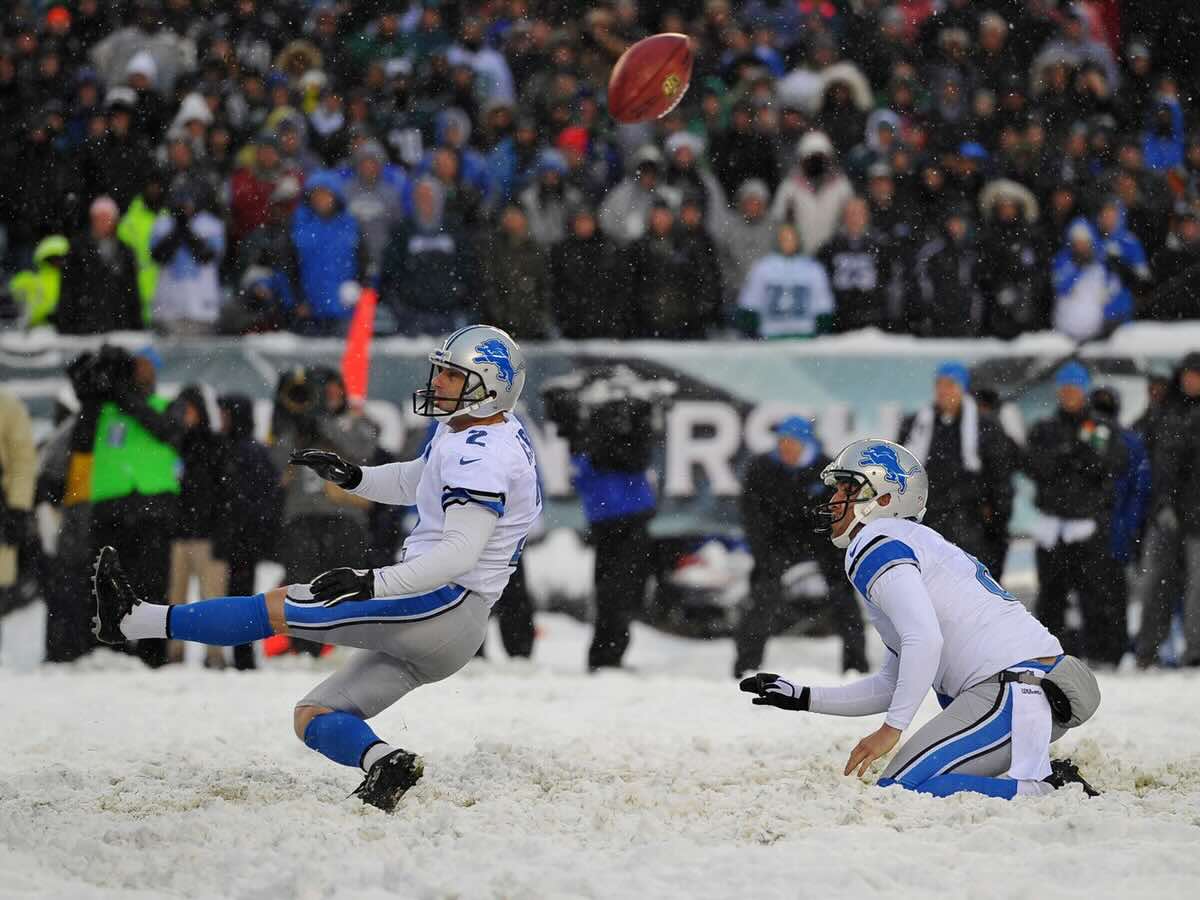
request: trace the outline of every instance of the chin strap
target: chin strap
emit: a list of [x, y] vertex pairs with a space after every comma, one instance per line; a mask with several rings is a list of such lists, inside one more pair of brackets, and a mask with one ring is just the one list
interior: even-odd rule
[[833, 545], [839, 549], [845, 549], [849, 545], [856, 530], [855, 525], [864, 525], [871, 521], [876, 510], [880, 509], [878, 503], [879, 497], [857, 499], [850, 501], [854, 506], [852, 514], [854, 522], [840, 535], [830, 538]]
[[[494, 410], [487, 412], [478, 412], [479, 408], [485, 404], [493, 401], [497, 398], [494, 392], [490, 392], [482, 399], [469, 404], [461, 408], [446, 412], [438, 410], [434, 398], [422, 396], [421, 392], [415, 392], [414, 397], [414, 410], [416, 406], [415, 400], [418, 398], [426, 402], [428, 408], [439, 411], [427, 413], [417, 412], [417, 414], [430, 418], [444, 418], [448, 420], [452, 418], [465, 415], [477, 418], [486, 418], [501, 410]], [[451, 399], [449, 398], [437, 398], [441, 399]], [[460, 397], [458, 402], [462, 402]]]

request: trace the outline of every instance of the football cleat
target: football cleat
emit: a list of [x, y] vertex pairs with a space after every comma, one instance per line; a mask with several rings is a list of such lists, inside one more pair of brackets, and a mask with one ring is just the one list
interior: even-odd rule
[[127, 641], [120, 629], [120, 622], [137, 605], [142, 602], [120, 566], [116, 550], [110, 546], [104, 546], [96, 558], [92, 579], [92, 589], [96, 612], [92, 619], [92, 631], [98, 640], [106, 644], [115, 645]]
[[1069, 759], [1051, 760], [1052, 774], [1043, 780], [1058, 790], [1069, 784], [1079, 784], [1088, 798], [1100, 796], [1101, 792], [1093, 788], [1081, 775], [1077, 766]]
[[423, 775], [424, 763], [420, 757], [401, 748], [376, 761], [362, 782], [353, 792], [351, 796], [357, 796], [363, 803], [372, 805], [388, 813], [394, 812], [404, 794], [418, 782]]

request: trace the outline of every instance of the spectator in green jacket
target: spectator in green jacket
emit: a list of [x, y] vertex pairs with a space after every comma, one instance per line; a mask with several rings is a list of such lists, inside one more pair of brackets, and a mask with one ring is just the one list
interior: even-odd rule
[[134, 199], [119, 223], [117, 233], [118, 239], [132, 250], [136, 261], [138, 290], [144, 324], [149, 325], [160, 268], [151, 256], [150, 240], [153, 227], [163, 208], [167, 180], [161, 169], [155, 168], [148, 173], [141, 192]]
[[69, 250], [69, 241], [64, 235], [52, 235], [41, 240], [34, 250], [34, 268], [19, 272], [9, 281], [9, 289], [18, 303], [24, 304], [23, 320], [28, 327], [48, 324], [48, 319], [54, 312], [58, 304], [61, 286], [62, 265]]
[[[92, 554], [107, 544], [115, 547], [151, 596], [167, 596], [171, 548], [179, 517], [181, 459], [178, 452], [184, 436], [182, 424], [168, 408], [168, 400], [156, 391], [160, 355], [150, 346], [133, 356], [121, 349], [105, 345], [97, 354], [86, 353], [69, 366], [68, 373], [81, 405], [72, 452], [79, 460], [70, 464], [85, 470], [91, 504]], [[167, 663], [166, 640], [138, 641], [137, 653], [151, 668]]]

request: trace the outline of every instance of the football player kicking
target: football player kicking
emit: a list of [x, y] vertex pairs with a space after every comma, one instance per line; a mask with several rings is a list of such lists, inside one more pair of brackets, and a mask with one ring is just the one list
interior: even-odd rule
[[253, 596], [217, 598], [182, 606], [169, 606], [140, 597], [121, 570], [113, 548], [102, 549], [94, 573], [95, 633], [105, 643], [164, 637], [213, 645], [235, 645], [281, 633], [359, 649], [347, 663], [298, 702], [294, 711], [295, 733], [306, 745], [342, 765], [362, 768], [367, 775], [355, 792], [364, 802], [390, 812], [424, 771], [420, 757], [382, 741], [366, 722], [416, 687], [450, 677], [473, 657], [484, 640], [491, 606], [499, 599], [542, 506], [531, 440], [511, 413], [526, 381], [525, 358], [513, 338], [498, 329], [477, 324], [455, 332], [430, 354], [431, 369], [426, 387], [413, 395], [414, 410], [420, 415], [443, 418], [423, 455], [413, 461], [361, 468], [326, 450], [295, 450], [290, 461], [359, 496], [382, 503], [417, 506], [420, 522], [406, 540], [399, 564], [373, 570], [338, 568], [321, 574], [309, 584], [295, 584]]
[[879, 439], [849, 443], [822, 473], [823, 482], [836, 491], [822, 508], [834, 545], [846, 550], [845, 570], [889, 653], [879, 673], [838, 687], [802, 686], [774, 674], [760, 673], [741, 681], [740, 689], [756, 695], [753, 704], [845, 716], [864, 716], [887, 712], [882, 726], [853, 747], [843, 773], [863, 776], [871, 764], [894, 749], [932, 685], [944, 709], [906, 741], [887, 765], [879, 782], [940, 796], [969, 791], [1002, 798], [1043, 794], [1069, 783], [1078, 783], [1089, 796], [1097, 795], [1069, 760], [1050, 760], [1048, 745], [1092, 716], [1101, 699], [1095, 677], [1080, 660], [1064, 654], [1058, 639], [993, 579], [983, 564], [922, 523], [929, 491], [927, 472], [904, 447]]

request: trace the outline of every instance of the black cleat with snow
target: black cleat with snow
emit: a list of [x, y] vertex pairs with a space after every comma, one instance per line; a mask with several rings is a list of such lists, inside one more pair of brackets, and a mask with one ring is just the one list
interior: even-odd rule
[[376, 761], [362, 782], [350, 796], [358, 796], [363, 803], [372, 805], [388, 813], [394, 812], [404, 794], [418, 782], [423, 775], [424, 763], [420, 757], [401, 748]]
[[122, 644], [127, 640], [120, 629], [120, 622], [135, 606], [142, 602], [120, 566], [117, 553], [113, 547], [105, 546], [99, 553], [95, 562], [92, 580], [95, 614], [92, 618], [92, 630], [97, 639], [106, 644]]
[[1100, 792], [1092, 787], [1081, 775], [1077, 766], [1069, 759], [1051, 761], [1052, 774], [1043, 780], [1058, 790], [1069, 784], [1079, 784], [1088, 798], [1100, 796]]

